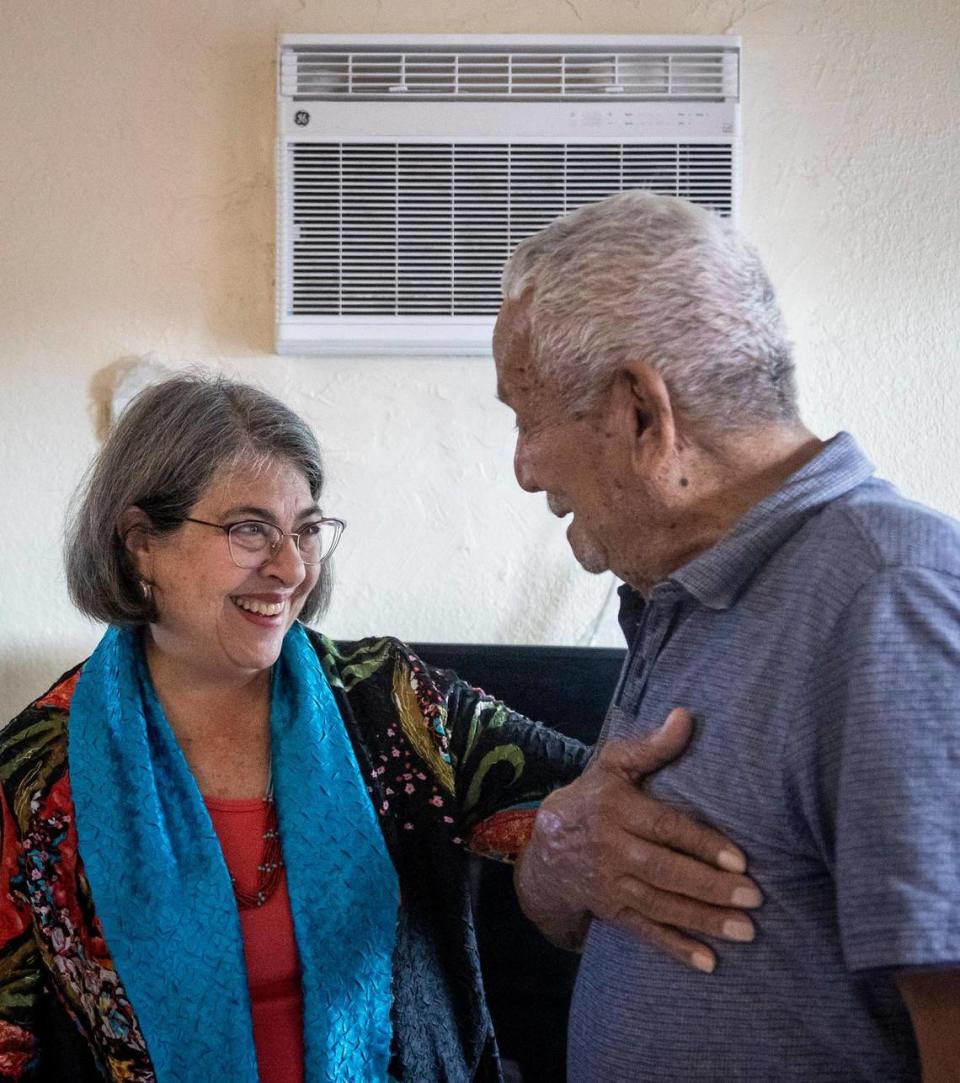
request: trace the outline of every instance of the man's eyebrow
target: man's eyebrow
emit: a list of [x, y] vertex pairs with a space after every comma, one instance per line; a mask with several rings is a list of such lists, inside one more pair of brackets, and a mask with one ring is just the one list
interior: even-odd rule
[[[276, 522], [273, 513], [268, 509], [258, 506], [242, 505], [229, 508], [223, 514], [223, 518], [246, 517], [263, 520], [271, 523]], [[321, 510], [317, 504], [312, 504], [299, 512], [295, 519], [302, 520], [314, 516], [318, 516], [322, 514]]]

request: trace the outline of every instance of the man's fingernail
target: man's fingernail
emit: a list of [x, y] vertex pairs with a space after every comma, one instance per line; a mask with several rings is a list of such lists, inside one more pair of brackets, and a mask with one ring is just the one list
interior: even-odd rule
[[763, 900], [762, 896], [758, 889], [751, 887], [742, 886], [734, 889], [731, 898], [731, 902], [733, 906], [748, 908], [756, 907], [760, 906]]
[[722, 935], [727, 939], [735, 941], [747, 942], [753, 940], [755, 933], [752, 922], [734, 919], [729, 919], [723, 923], [722, 930]]
[[707, 953], [698, 951], [692, 953], [690, 960], [693, 966], [700, 971], [707, 973], [712, 973], [715, 967], [715, 961], [713, 957]]
[[717, 857], [717, 864], [722, 868], [735, 873], [742, 873], [746, 871], [746, 864], [744, 858], [738, 853], [734, 851], [725, 849], [720, 852]]

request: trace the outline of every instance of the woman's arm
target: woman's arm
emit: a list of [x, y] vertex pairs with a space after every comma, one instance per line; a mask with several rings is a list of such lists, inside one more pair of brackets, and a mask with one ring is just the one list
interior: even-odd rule
[[[576, 947], [594, 913], [618, 921], [702, 970], [713, 957], [710, 950], [685, 934], [752, 938], [752, 925], [741, 909], [760, 903], [759, 890], [743, 875], [744, 855], [719, 834], [643, 794], [641, 778], [665, 762], [665, 748], [678, 755], [688, 737], [688, 727], [643, 742], [609, 742], [591, 764], [591, 749], [515, 712], [447, 670], [433, 669], [395, 639], [368, 640], [342, 648], [315, 634], [313, 638], [331, 684], [343, 698], [342, 709], [351, 717], [350, 699], [357, 702], [361, 718], [378, 720], [363, 740], [368, 744], [384, 729], [389, 736], [395, 724], [438, 787], [437, 801], [450, 809], [452, 833], [480, 855], [513, 861], [527, 848], [517, 872], [522, 905], [547, 936], [566, 947]], [[392, 763], [390, 747], [385, 744], [379, 759]]]

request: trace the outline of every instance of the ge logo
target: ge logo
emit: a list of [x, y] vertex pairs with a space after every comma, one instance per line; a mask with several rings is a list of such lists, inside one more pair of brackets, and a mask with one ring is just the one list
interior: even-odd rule
[[295, 124], [302, 127], [307, 126], [310, 120], [310, 113], [304, 110], [300, 110], [295, 113], [294, 120]]

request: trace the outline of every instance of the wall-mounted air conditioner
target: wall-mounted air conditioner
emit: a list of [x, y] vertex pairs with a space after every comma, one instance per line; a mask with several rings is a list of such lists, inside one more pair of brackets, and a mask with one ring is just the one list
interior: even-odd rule
[[489, 354], [502, 265], [518, 242], [565, 212], [623, 189], [639, 188], [686, 198], [727, 216], [736, 214], [739, 182], [740, 41], [735, 37], [454, 37], [286, 35], [279, 42], [277, 350], [285, 354]]

